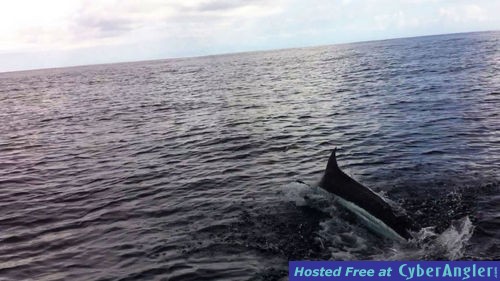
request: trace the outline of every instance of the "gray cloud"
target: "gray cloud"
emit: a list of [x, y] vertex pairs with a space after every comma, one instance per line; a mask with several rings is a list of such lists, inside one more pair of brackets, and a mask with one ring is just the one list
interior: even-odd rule
[[209, 1], [203, 2], [196, 6], [195, 5], [195, 10], [200, 11], [220, 11], [234, 9], [247, 6], [254, 5], [262, 5], [264, 1], [258, 0], [213, 0]]
[[75, 20], [74, 25], [75, 31], [78, 32], [82, 31], [84, 32], [91, 32], [93, 36], [102, 37], [111, 37], [118, 36], [124, 33], [126, 33], [134, 29], [134, 21], [130, 19], [120, 18], [107, 18], [87, 16], [80, 16]]
[[267, 4], [262, 0], [203, 0], [187, 1], [183, 3], [170, 0], [131, 0], [127, 1], [117, 1], [85, 2], [74, 15], [71, 24], [72, 32], [79, 34], [79, 38], [103, 38], [120, 36], [131, 32], [147, 25], [150, 29], [155, 27], [159, 28], [167, 26], [176, 27], [176, 34], [181, 31], [187, 33], [196, 32], [201, 28], [210, 29], [231, 18], [241, 20], [245, 17], [258, 17], [260, 11], [253, 11], [247, 15], [234, 15], [233, 12], [237, 12], [239, 8], [249, 7], [260, 8], [262, 12], [273, 5]]

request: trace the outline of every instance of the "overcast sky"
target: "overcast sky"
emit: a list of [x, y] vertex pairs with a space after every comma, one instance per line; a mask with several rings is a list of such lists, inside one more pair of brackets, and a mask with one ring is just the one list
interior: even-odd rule
[[500, 29], [500, 1], [496, 0], [453, 0], [276, 0], [272, 1], [256, 0], [31, 0], [0, 0], [0, 71], [4, 71], [88, 64], [204, 55], [234, 52], [319, 45], [422, 35]]

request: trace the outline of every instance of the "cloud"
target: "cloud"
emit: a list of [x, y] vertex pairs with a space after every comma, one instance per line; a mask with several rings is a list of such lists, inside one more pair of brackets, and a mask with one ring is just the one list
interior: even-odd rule
[[475, 22], [479, 22], [486, 21], [489, 19], [488, 15], [485, 10], [480, 7], [476, 5], [470, 4], [465, 4], [467, 5], [462, 5], [450, 7], [441, 8], [439, 11], [440, 16], [445, 20], [448, 21], [460, 23], [471, 22], [469, 21]]
[[[35, 48], [48, 49], [58, 48], [65, 49], [112, 43], [119, 44], [129, 42], [133, 33], [146, 31], [150, 33], [152, 37], [162, 37], [170, 35], [181, 37], [199, 36], [237, 30], [248, 22], [255, 22], [261, 17], [276, 13], [279, 1], [269, 4], [262, 0], [198, 0], [184, 1], [162, 0], [103, 0], [97, 1], [83, 0], [71, 1], [72, 5], [67, 9], [59, 11], [50, 11], [48, 7], [40, 6], [39, 13], [48, 15], [53, 21], [43, 22], [31, 22], [25, 19], [17, 20], [12, 17], [13, 26], [0, 36], [0, 42], [15, 42], [20, 46], [30, 46]], [[20, 14], [25, 12], [23, 7], [9, 7]], [[54, 5], [59, 4], [58, 0], [47, 0], [52, 1]], [[0, 12], [0, 25], [2, 20], [2, 12]], [[3, 13], [7, 14], [9, 9], [5, 9]], [[29, 0], [20, 0], [28, 4]], [[116, 39], [113, 43], [111, 37]]]
[[414, 29], [419, 28], [423, 26], [432, 22], [432, 20], [430, 19], [409, 15], [408, 12], [402, 11], [400, 10], [394, 13], [377, 15], [374, 18], [375, 23], [373, 27], [379, 30], [398, 29], [402, 30], [407, 29]]
[[145, 0], [141, 1], [135, 0], [120, 1], [114, 0], [102, 0], [100, 1], [81, 1], [76, 12], [70, 22], [70, 26], [71, 31], [77, 34], [82, 34], [84, 39], [112, 37], [116, 37], [140, 28], [143, 26], [167, 20], [170, 16], [175, 15], [177, 7], [169, 1]]
[[204, 12], [205, 11], [221, 11], [235, 9], [248, 6], [263, 5], [265, 1], [259, 0], [212, 0], [210, 1], [204, 1], [197, 4], [192, 7], [195, 10]]
[[[86, 52], [103, 47], [115, 58], [123, 54], [123, 60], [132, 60], [179, 56], [187, 56], [250, 50], [294, 47], [441, 33], [466, 31], [500, 29], [500, 19], [496, 14], [500, 9], [500, 1], [477, 0], [473, 2], [462, 0], [404, 0], [400, 1], [384, 0], [342, 0], [338, 1], [318, 0], [303, 1], [299, 0], [278, 0], [272, 1], [256, 0], [144, 0], [3, 0], [0, 4], [0, 53], [63, 51], [81, 49]], [[76, 52], [70, 51], [71, 56]]]
[[[69, 1], [55, 0], [47, 0], [45, 6], [37, 5], [38, 12], [31, 15], [35, 18], [45, 14], [46, 21], [31, 21], [28, 16], [19, 20], [11, 18], [12, 23], [17, 21], [18, 26], [5, 27], [0, 39], [4, 46], [27, 46], [34, 49], [75, 48], [102, 45], [131, 43], [139, 33], [148, 33], [150, 38], [191, 38], [196, 41], [204, 40], [211, 36], [213, 41], [219, 41], [218, 37], [226, 38], [228, 34], [239, 38], [242, 32], [257, 39], [271, 36], [282, 37], [290, 37], [294, 34], [313, 34], [345, 30], [387, 30], [392, 29], [409, 30], [433, 24], [439, 19], [445, 22], [465, 23], [471, 21], [487, 21], [488, 16], [478, 4], [468, 4], [461, 1], [453, 3], [437, 0], [405, 0], [396, 4], [392, 1], [385, 0], [377, 1], [370, 0], [358, 1], [345, 0], [339, 1], [330, 1], [314, 0], [305, 2], [296, 0], [280, 0], [271, 2], [262, 0], [195, 0], [185, 1], [163, 0], [102, 0], [98, 1], [82, 0]], [[17, 14], [27, 14], [25, 7], [37, 0], [16, 0], [24, 3], [16, 6]], [[10, 14], [8, 6], [4, 11], [4, 16]], [[54, 10], [55, 6], [64, 8]]]

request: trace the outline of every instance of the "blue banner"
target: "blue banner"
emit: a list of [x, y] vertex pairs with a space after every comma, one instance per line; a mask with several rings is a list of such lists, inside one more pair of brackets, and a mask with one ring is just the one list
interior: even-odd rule
[[478, 280], [484, 281], [495, 280], [499, 280], [499, 273], [500, 261], [289, 261], [289, 281], [334, 280], [350, 281], [361, 280], [367, 281], [384, 280], [418, 281], [429, 280], [449, 281]]

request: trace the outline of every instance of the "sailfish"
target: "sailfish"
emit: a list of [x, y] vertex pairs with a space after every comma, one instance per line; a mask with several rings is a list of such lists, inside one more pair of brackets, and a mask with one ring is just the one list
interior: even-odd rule
[[319, 184], [319, 186], [330, 193], [334, 194], [340, 204], [358, 216], [364, 224], [374, 231], [386, 237], [400, 241], [405, 241], [412, 238], [411, 232], [418, 229], [415, 223], [405, 214], [397, 214], [387, 202], [370, 188], [364, 186], [343, 172], [338, 166], [336, 156], [336, 147], [331, 154], [329, 159], [323, 176]]

